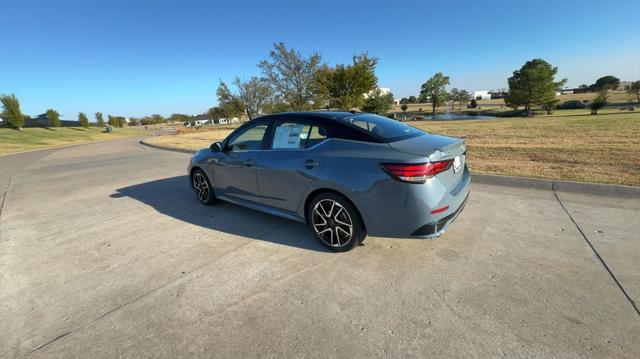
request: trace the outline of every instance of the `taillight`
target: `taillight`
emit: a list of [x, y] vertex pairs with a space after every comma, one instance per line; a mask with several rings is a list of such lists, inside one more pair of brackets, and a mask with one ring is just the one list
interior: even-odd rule
[[385, 163], [381, 164], [384, 170], [394, 178], [403, 182], [416, 183], [424, 183], [428, 179], [439, 173], [443, 172], [450, 168], [452, 160], [417, 164], [397, 164]]

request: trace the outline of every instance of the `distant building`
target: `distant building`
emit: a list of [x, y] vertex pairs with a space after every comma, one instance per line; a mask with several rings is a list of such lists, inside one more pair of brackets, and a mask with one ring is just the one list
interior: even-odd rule
[[[23, 127], [50, 127], [50, 121], [46, 113], [44, 113], [32, 118], [25, 117], [25, 119]], [[60, 120], [60, 127], [76, 127], [80, 126], [80, 122], [76, 121]]]
[[487, 100], [491, 99], [491, 95], [489, 91], [483, 90], [481, 91], [474, 91], [473, 98], [477, 100]]

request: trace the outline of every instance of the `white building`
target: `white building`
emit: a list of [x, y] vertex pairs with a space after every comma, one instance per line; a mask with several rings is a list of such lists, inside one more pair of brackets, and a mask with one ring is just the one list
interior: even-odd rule
[[481, 91], [474, 91], [473, 98], [477, 100], [487, 100], [491, 99], [491, 93], [490, 95], [489, 91], [483, 90]]

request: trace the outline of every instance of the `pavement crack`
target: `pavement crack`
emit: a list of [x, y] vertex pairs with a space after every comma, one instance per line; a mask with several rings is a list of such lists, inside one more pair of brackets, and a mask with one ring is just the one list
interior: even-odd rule
[[640, 310], [634, 301], [629, 295], [619, 281], [615, 275], [611, 270], [605, 261], [600, 255], [594, 246], [576, 221], [566, 207], [559, 197], [554, 187], [552, 189], [554, 195], [557, 201], [573, 223], [581, 235], [584, 240], [588, 245], [599, 261], [608, 273], [635, 311], [640, 318]]
[[0, 204], [0, 218], [5, 204], [6, 197], [12, 183], [13, 177], [12, 175], [9, 179], [7, 186], [4, 191], [2, 199], [2, 201]]

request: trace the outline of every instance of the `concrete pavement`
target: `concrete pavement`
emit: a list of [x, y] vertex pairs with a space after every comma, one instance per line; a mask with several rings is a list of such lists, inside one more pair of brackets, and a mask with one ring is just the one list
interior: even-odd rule
[[0, 219], [0, 358], [139, 357], [496, 357], [597, 357], [636, 358], [640, 356], [640, 317], [628, 299], [640, 303], [640, 205], [639, 200], [559, 192], [558, 197], [578, 226], [573, 223], [552, 191], [474, 185], [468, 206], [447, 234], [433, 241], [368, 238], [364, 245], [348, 253], [330, 254], [317, 244], [306, 226], [227, 204], [204, 208], [196, 202], [185, 177], [188, 155], [145, 148], [132, 139], [60, 149], [47, 154], [14, 173]]

